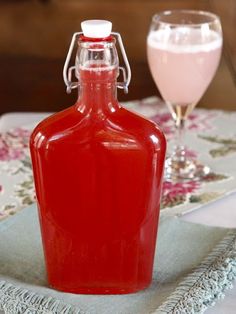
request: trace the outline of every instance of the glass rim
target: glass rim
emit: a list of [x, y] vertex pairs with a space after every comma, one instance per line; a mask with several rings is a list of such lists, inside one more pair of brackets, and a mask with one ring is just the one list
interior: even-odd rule
[[[216, 23], [218, 21], [220, 24], [220, 18], [217, 14], [207, 11], [202, 10], [182, 9], [174, 9], [172, 10], [164, 10], [157, 13], [152, 16], [152, 23], [158, 23], [163, 25], [176, 26], [174, 27], [183, 26], [194, 27], [198, 27], [204, 24], [208, 24], [208, 25]], [[178, 13], [193, 14], [201, 16], [206, 16], [212, 18], [212, 21], [201, 22], [197, 23], [193, 23], [187, 24], [188, 23], [183, 24], [179, 23], [166, 22], [161, 20], [161, 17], [170, 15], [173, 13]]]

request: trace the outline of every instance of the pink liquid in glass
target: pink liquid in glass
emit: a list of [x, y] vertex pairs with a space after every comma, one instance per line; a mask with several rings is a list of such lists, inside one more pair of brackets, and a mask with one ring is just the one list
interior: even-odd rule
[[150, 32], [147, 41], [147, 54], [150, 67], [153, 78], [163, 97], [166, 101], [173, 105], [180, 105], [185, 106], [189, 104], [196, 104], [202, 96], [210, 83], [216, 71], [220, 60], [222, 44], [222, 37], [214, 31], [208, 29], [203, 32], [205, 30], [184, 27], [180, 27], [172, 30], [159, 30]]

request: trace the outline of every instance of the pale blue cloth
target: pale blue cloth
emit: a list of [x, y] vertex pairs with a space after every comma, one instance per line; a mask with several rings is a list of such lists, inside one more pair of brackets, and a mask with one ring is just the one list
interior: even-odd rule
[[[234, 278], [235, 270], [231, 257], [235, 251], [235, 247], [231, 247], [236, 235], [234, 231], [216, 248], [214, 253], [209, 255], [213, 248], [225, 237], [229, 230], [221, 228], [215, 228], [184, 222], [176, 218], [162, 218], [160, 223], [155, 262], [153, 283], [149, 289], [135, 294], [110, 296], [79, 295], [62, 293], [51, 289], [47, 286], [37, 212], [35, 204], [0, 223], [0, 307], [8, 314], [24, 313], [31, 314], [37, 313], [44, 314], [54, 313], [119, 314], [174, 313], [200, 313], [216, 299], [222, 291], [229, 286]], [[217, 269], [212, 279], [212, 274], [206, 274], [213, 288], [208, 288], [204, 296], [198, 288], [199, 299], [186, 297], [191, 289], [196, 292], [196, 281], [205, 274], [206, 270], [220, 257], [221, 274]], [[208, 257], [196, 273], [192, 274], [181, 289], [174, 292], [176, 288], [193, 269], [202, 262], [207, 255]], [[181, 305], [184, 293], [187, 301], [193, 305], [189, 311], [187, 305]], [[175, 312], [175, 308], [179, 306], [185, 307], [186, 311]], [[170, 299], [162, 308], [158, 307], [172, 294]], [[72, 307], [64, 305], [56, 300], [61, 300]], [[201, 283], [206, 286], [208, 279]], [[200, 305], [196, 308], [194, 302]], [[29, 292], [22, 290], [26, 288]], [[49, 295], [52, 299], [48, 299]]]

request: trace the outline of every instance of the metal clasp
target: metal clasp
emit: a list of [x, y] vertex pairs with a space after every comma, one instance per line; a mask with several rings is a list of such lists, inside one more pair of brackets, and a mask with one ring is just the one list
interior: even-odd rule
[[127, 56], [125, 51], [122, 39], [120, 34], [116, 32], [112, 32], [111, 34], [117, 37], [121, 52], [126, 68], [119, 66], [119, 70], [123, 73], [123, 77], [124, 81], [122, 82], [117, 82], [117, 87], [124, 90], [125, 93], [128, 93], [128, 87], [130, 83], [131, 77], [131, 71]]
[[68, 94], [71, 93], [71, 90], [79, 86], [79, 82], [72, 82], [72, 73], [75, 69], [75, 66], [69, 67], [69, 65], [71, 57], [75, 44], [77, 37], [83, 33], [81, 32], [77, 32], [73, 34], [72, 38], [67, 55], [64, 65], [63, 70], [63, 77], [66, 87], [66, 91]]
[[[69, 65], [77, 37], [82, 34], [84, 33], [81, 32], [77, 32], [73, 34], [72, 38], [67, 55], [64, 65], [63, 70], [63, 77], [66, 87], [66, 89], [67, 93], [71, 93], [71, 90], [78, 87], [79, 86], [79, 82], [72, 82], [72, 75], [74, 70], [75, 72], [75, 67], [74, 65], [70, 67], [69, 66]], [[123, 76], [123, 82], [117, 82], [117, 88], [122, 89], [124, 89], [124, 93], [128, 93], [128, 88], [131, 78], [131, 71], [127, 56], [124, 47], [122, 39], [120, 34], [116, 32], [112, 32], [111, 34], [117, 37], [120, 48], [121, 54], [122, 54], [125, 65], [126, 68], [119, 66], [119, 73], [122, 72]]]

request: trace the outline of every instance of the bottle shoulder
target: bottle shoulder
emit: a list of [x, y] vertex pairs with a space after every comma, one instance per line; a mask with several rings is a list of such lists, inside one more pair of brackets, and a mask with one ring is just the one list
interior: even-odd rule
[[134, 112], [130, 111], [123, 107], [121, 107], [117, 112], [104, 121], [104, 125], [95, 132], [94, 137], [98, 143], [106, 143], [106, 147], [113, 147], [120, 148], [125, 150], [134, 149], [147, 150], [150, 152], [154, 152], [160, 149], [164, 154], [166, 150], [166, 141], [165, 137], [163, 133], [160, 129], [155, 123], [140, 115]]
[[105, 143], [105, 147], [118, 147], [119, 146], [128, 148], [128, 143], [137, 143], [141, 147], [165, 146], [165, 138], [162, 132], [155, 123], [141, 116], [122, 107], [118, 110], [105, 117], [92, 117], [89, 115], [83, 116], [74, 106], [66, 109], [47, 118], [38, 124], [31, 135], [31, 147], [33, 146], [39, 148], [46, 145], [56, 145], [60, 142], [61, 146], [70, 145], [86, 145], [86, 143]]
[[41, 121], [34, 129], [30, 137], [30, 143], [31, 149], [33, 146], [38, 148], [49, 142], [52, 139], [61, 138], [67, 134], [79, 120], [79, 117], [77, 116], [73, 106], [65, 109], [59, 112], [53, 114]]
[[163, 132], [159, 126], [153, 121], [149, 119], [138, 113], [132, 111], [125, 108], [122, 108], [120, 114], [124, 116], [123, 119], [123, 125], [132, 132], [133, 132], [147, 140], [154, 139], [155, 137], [159, 139], [158, 140], [162, 142], [166, 142], [166, 140]]
[[73, 111], [73, 106], [70, 107], [65, 109], [59, 112], [57, 112], [47, 117], [38, 123], [34, 129], [33, 132], [37, 133], [38, 132], [42, 132], [46, 133], [58, 128], [60, 126], [62, 127], [63, 124]]

